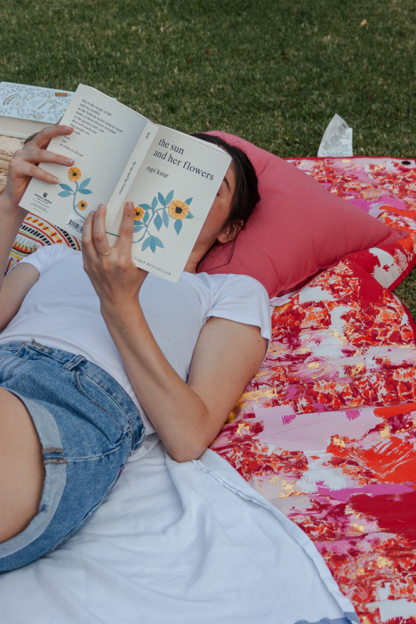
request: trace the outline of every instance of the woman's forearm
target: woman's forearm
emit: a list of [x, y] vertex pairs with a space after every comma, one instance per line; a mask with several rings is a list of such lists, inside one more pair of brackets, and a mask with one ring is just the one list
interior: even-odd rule
[[145, 319], [138, 301], [127, 306], [102, 305], [102, 314], [122, 359], [132, 385], [145, 411], [170, 455], [177, 461], [185, 461], [198, 458], [210, 444], [210, 415], [206, 406], [198, 394], [181, 379], [166, 359], [156, 342]]
[[17, 206], [12, 204], [10, 200], [4, 195], [0, 195], [0, 291], [7, 265], [11, 249], [20, 227], [27, 213], [27, 211]]

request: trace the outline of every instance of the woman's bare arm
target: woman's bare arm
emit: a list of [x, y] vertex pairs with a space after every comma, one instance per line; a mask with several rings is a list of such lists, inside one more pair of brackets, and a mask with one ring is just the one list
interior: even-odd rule
[[158, 353], [144, 352], [137, 331], [130, 332], [126, 324], [121, 332], [113, 328], [112, 333], [134, 389], [159, 436], [171, 456], [177, 461], [196, 459], [207, 449], [217, 436], [246, 385], [258, 370], [264, 358], [267, 342], [261, 335], [258, 327], [238, 323], [220, 318], [211, 318], [202, 330], [193, 357], [188, 383], [184, 382], [166, 361], [162, 361]]
[[73, 164], [72, 160], [46, 150], [51, 139], [58, 136], [71, 134], [72, 128], [65, 126], [54, 126], [43, 130], [21, 149], [15, 155], [10, 163], [6, 187], [0, 198], [0, 332], [6, 326], [17, 312], [26, 294], [39, 277], [39, 273], [33, 266], [23, 265], [14, 269], [7, 277], [3, 278], [6, 268], [11, 248], [27, 211], [18, 206], [32, 176], [49, 183], [58, 184], [60, 180], [38, 167], [39, 162], [52, 162], [69, 167]]
[[247, 383], [259, 368], [264, 357], [267, 342], [260, 334], [260, 328], [218, 318], [211, 318], [202, 330], [195, 350], [188, 382], [184, 382], [169, 364], [156, 342], [146, 321], [137, 296], [148, 273], [135, 266], [131, 259], [131, 241], [133, 229], [133, 205], [126, 205], [118, 246], [108, 255], [99, 255], [96, 249], [102, 249], [101, 254], [105, 253], [108, 246], [105, 236], [104, 223], [104, 209], [99, 209], [96, 216], [90, 214], [84, 226], [83, 240], [84, 266], [101, 300], [101, 312], [122, 359], [133, 387], [142, 405], [170, 455], [177, 461], [186, 461], [198, 458], [214, 440]]
[[135, 392], [169, 454], [177, 461], [185, 461], [198, 458], [215, 439], [246, 385], [259, 368], [265, 355], [267, 341], [261, 336], [259, 328], [219, 318], [211, 318], [201, 331], [192, 361], [188, 384], [183, 381], [167, 361], [154, 339], [139, 305], [126, 308], [108, 305], [102, 307], [103, 315], [123, 362]]
[[4, 279], [0, 296], [0, 332], [2, 332], [19, 310], [23, 300], [29, 291], [39, 278], [39, 272], [32, 264], [25, 263], [15, 267]]

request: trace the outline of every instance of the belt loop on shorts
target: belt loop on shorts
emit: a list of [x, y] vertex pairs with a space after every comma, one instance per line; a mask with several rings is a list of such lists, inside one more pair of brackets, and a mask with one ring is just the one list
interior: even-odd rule
[[75, 355], [74, 357], [65, 364], [61, 369], [70, 371], [76, 367], [80, 363], [84, 361], [85, 361], [85, 357], [80, 355]]
[[29, 344], [29, 346], [31, 346], [37, 349], [42, 351], [46, 351], [50, 352], [53, 350], [39, 343], [34, 339], [32, 338]]
[[43, 448], [43, 461], [44, 465], [49, 464], [67, 464], [67, 461], [65, 460], [63, 448], [58, 448], [51, 447], [47, 448]]

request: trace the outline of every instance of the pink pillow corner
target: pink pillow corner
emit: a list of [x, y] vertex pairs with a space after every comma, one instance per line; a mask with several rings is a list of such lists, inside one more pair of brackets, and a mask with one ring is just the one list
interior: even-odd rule
[[401, 233], [392, 229], [354, 205], [328, 192], [314, 179], [282, 159], [240, 138], [224, 132], [208, 132], [222, 138], [229, 143], [243, 150], [251, 160], [258, 176], [261, 199], [249, 221], [232, 245], [215, 245], [202, 260], [198, 267], [198, 272], [246, 274], [256, 279], [265, 286], [271, 298], [299, 287], [320, 271], [332, 265], [349, 254], [382, 244], [395, 242], [402, 237]]

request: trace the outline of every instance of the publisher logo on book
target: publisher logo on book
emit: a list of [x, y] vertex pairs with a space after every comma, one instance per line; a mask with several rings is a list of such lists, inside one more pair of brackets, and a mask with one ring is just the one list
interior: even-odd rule
[[43, 203], [51, 204], [52, 203], [51, 201], [47, 199], [48, 193], [46, 192], [44, 192], [42, 196], [36, 193], [35, 192], [35, 197]]

